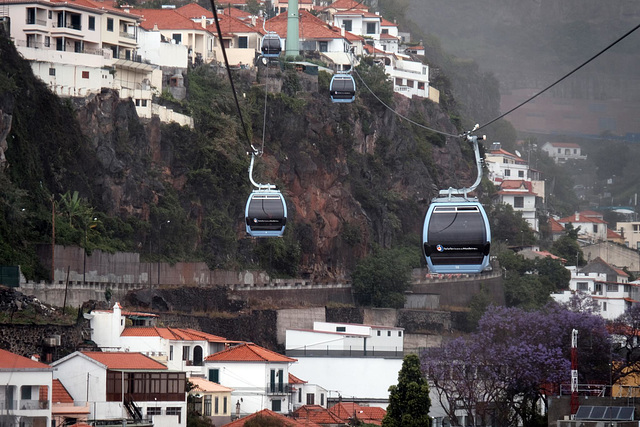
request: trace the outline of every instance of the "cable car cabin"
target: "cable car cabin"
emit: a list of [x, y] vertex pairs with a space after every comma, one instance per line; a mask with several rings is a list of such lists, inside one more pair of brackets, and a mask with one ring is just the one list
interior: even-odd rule
[[249, 197], [247, 202], [245, 211], [246, 225], [246, 232], [253, 237], [280, 237], [284, 232], [287, 216], [287, 210], [284, 198], [280, 192], [276, 190], [254, 190]]
[[345, 74], [337, 74], [332, 77], [330, 84], [330, 94], [331, 98], [334, 103], [348, 103], [353, 102], [355, 98], [356, 88], [355, 81], [351, 75]]
[[478, 201], [470, 201], [460, 198], [447, 198], [446, 201], [435, 199], [428, 209], [425, 219], [423, 231], [423, 251], [430, 271], [434, 273], [452, 274], [457, 273], [479, 273], [488, 267], [491, 237], [489, 222], [485, 210]]
[[277, 34], [273, 33], [268, 33], [263, 37], [261, 47], [262, 56], [268, 58], [278, 58], [282, 50], [281, 45], [281, 39]]

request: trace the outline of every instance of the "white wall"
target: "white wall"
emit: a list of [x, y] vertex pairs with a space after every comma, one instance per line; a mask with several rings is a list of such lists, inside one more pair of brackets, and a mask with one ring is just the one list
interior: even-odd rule
[[182, 44], [166, 43], [161, 42], [161, 33], [158, 31], [147, 31], [139, 28], [138, 39], [139, 45], [138, 50], [138, 54], [142, 56], [143, 60], [147, 60], [153, 64], [170, 67], [187, 68], [188, 64], [188, 46]]

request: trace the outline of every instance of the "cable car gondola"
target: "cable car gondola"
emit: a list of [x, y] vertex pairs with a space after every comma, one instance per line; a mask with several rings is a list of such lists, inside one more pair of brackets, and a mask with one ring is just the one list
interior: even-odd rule
[[423, 251], [430, 271], [434, 273], [479, 273], [488, 268], [491, 237], [490, 229], [487, 216], [483, 207], [476, 199], [472, 201], [461, 197], [453, 197], [451, 198], [436, 198], [429, 207], [425, 219], [423, 231]]
[[481, 181], [482, 169], [478, 146], [477, 137], [467, 135], [467, 139], [473, 143], [478, 175], [474, 184], [469, 188], [441, 190], [438, 197], [433, 199], [425, 216], [422, 240], [422, 248], [429, 270], [434, 273], [450, 274], [461, 273], [482, 273], [489, 265], [489, 258], [491, 243], [491, 231], [487, 215], [483, 207], [475, 197], [470, 197], [466, 194], [475, 190]]
[[330, 94], [331, 98], [334, 103], [349, 103], [355, 100], [356, 86], [354, 78], [348, 74], [335, 74], [332, 78], [330, 84]]
[[245, 210], [246, 228], [246, 232], [253, 237], [280, 237], [284, 232], [287, 216], [287, 210], [284, 198], [279, 191], [272, 189], [265, 190], [259, 189], [253, 191], [248, 198]]
[[269, 32], [263, 37], [261, 47], [262, 56], [266, 58], [275, 58], [279, 57], [282, 49], [281, 44], [281, 40], [277, 33], [273, 32]]

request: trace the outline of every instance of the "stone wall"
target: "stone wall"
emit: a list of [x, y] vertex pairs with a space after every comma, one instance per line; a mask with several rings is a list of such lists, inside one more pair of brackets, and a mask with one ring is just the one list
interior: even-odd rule
[[[61, 325], [24, 325], [0, 324], [0, 348], [26, 357], [30, 357], [35, 354], [42, 357], [41, 361], [48, 362], [56, 360], [69, 354], [84, 344], [82, 325], [67, 326]], [[59, 336], [59, 344], [57, 341]]]

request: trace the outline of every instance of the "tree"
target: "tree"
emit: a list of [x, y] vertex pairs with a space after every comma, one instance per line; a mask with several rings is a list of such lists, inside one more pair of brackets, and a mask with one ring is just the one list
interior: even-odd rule
[[572, 224], [570, 223], [565, 226], [565, 231], [564, 235], [554, 242], [550, 251], [555, 255], [566, 260], [569, 265], [584, 265], [585, 262], [583, 253], [577, 241], [579, 231], [581, 227], [574, 228]]
[[570, 353], [571, 333], [573, 329], [579, 330], [578, 350], [580, 369], [579, 381], [596, 383], [608, 380], [609, 354], [610, 337], [603, 318], [589, 313], [578, 313], [567, 310], [558, 304], [552, 303], [537, 311], [525, 311], [521, 309], [491, 306], [480, 320], [477, 333], [447, 342], [439, 348], [428, 349], [421, 355], [422, 367], [442, 407], [450, 419], [452, 425], [459, 425], [458, 416], [464, 412], [470, 425], [486, 424], [494, 417], [494, 424], [505, 426], [526, 425], [539, 425], [540, 417], [537, 406], [551, 388], [556, 391], [560, 384], [568, 382], [570, 378]]
[[382, 427], [429, 427], [431, 424], [431, 419], [428, 414], [430, 409], [431, 403], [429, 395], [429, 387], [420, 367], [420, 360], [418, 356], [414, 354], [409, 354], [404, 358], [402, 367], [398, 375], [398, 384], [390, 386], [389, 391], [390, 393], [388, 409], [382, 422]]
[[511, 205], [502, 203], [493, 206], [488, 213], [492, 234], [493, 241], [506, 241], [511, 245], [520, 245], [531, 244], [535, 242], [535, 237], [532, 230], [523, 218], [521, 213], [515, 211]]
[[355, 297], [359, 304], [366, 306], [399, 308], [403, 307], [405, 298], [404, 293], [409, 287], [412, 267], [419, 263], [413, 252], [409, 252], [405, 249], [394, 249], [386, 250], [378, 249], [371, 255], [360, 261], [352, 274], [352, 287]]

